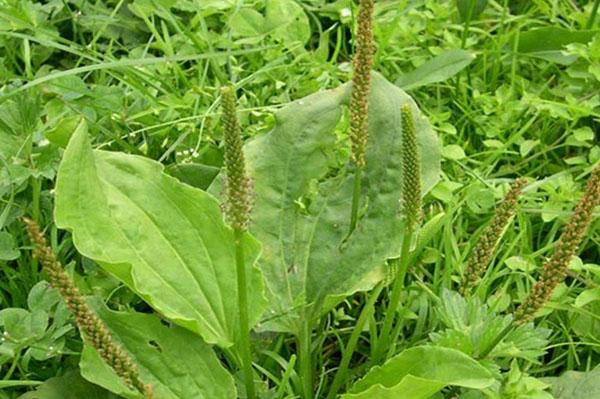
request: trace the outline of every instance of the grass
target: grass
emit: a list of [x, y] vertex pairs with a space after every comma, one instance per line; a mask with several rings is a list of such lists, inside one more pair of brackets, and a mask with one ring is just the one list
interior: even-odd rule
[[[283, 29], [261, 30], [245, 10], [263, 10], [264, 1], [177, 2], [171, 8], [143, 1], [47, 2], [0, 0], [0, 224], [0, 308], [28, 308], [28, 293], [43, 277], [36, 261], [30, 258], [26, 237], [18, 218], [29, 214], [45, 227], [53, 248], [63, 263], [70, 265], [80, 287], [104, 298], [114, 307], [148, 310], [141, 300], [76, 252], [69, 235], [53, 226], [53, 189], [57, 166], [75, 121], [86, 119], [96, 147], [147, 156], [169, 166], [193, 162], [221, 168], [223, 161], [217, 90], [231, 80], [238, 91], [240, 121], [247, 139], [268, 131], [274, 126], [273, 111], [296, 99], [350, 80], [354, 12], [349, 1], [292, 1], [295, 19], [283, 14], [271, 17], [286, 24]], [[520, 50], [520, 37], [539, 27], [559, 27], [570, 30], [598, 29], [596, 1], [490, 1], [481, 15], [461, 21], [454, 2], [389, 0], [377, 4], [375, 34], [377, 46], [374, 68], [392, 82], [446, 49], [463, 48], [477, 56], [468, 67], [448, 80], [409, 90], [436, 129], [443, 145], [443, 178], [425, 199], [425, 221], [438, 217], [438, 225], [410, 271], [401, 297], [403, 322], [395, 352], [429, 340], [431, 332], [443, 328], [437, 309], [443, 289], [457, 289], [468, 253], [514, 176], [530, 178], [514, 226], [506, 234], [491, 266], [472, 295], [498, 312], [505, 312], [524, 298], [582, 190], [581, 181], [600, 159], [600, 108], [599, 35], [590, 42], [571, 42], [563, 48], [577, 59], [558, 63], [540, 52]], [[555, 293], [545, 315], [538, 323], [552, 331], [541, 362], [520, 362], [521, 369], [535, 377], [557, 376], [568, 370], [588, 371], [600, 363], [599, 296], [581, 306], [582, 298], [600, 285], [600, 222], [594, 222], [565, 282]], [[23, 381], [0, 392], [0, 398], [16, 398], [37, 381], [43, 381], [75, 365], [82, 343], [73, 329], [53, 342], [31, 340], [13, 356], [0, 352], [0, 378]], [[325, 396], [334, 374], [320, 371], [335, 370], [369, 295], [357, 293], [325, 317], [313, 334], [306, 332], [304, 356], [314, 357], [316, 397]], [[294, 369], [298, 362], [294, 340], [283, 338], [265, 344], [257, 362], [261, 377], [275, 387], [275, 397], [288, 397], [307, 389]], [[355, 343], [347, 382], [362, 374], [378, 331], [372, 325], [382, 318], [390, 292], [386, 288]], [[27, 355], [30, 346], [58, 345], [62, 348], [48, 359], [39, 360]]]

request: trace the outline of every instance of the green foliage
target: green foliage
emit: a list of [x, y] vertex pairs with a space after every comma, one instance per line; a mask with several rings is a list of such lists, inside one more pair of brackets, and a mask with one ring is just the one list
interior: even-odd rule
[[419, 87], [431, 84], [445, 81], [454, 76], [471, 64], [475, 59], [475, 55], [468, 51], [459, 49], [445, 51], [442, 53], [425, 62], [414, 70], [399, 77], [394, 83], [405, 90], [413, 90]]
[[[446, 328], [442, 331], [431, 333], [431, 341], [437, 345], [455, 349], [461, 351], [470, 356], [479, 356], [505, 328], [511, 324], [513, 318], [509, 315], [498, 315], [492, 311], [476, 297], [465, 299], [455, 292], [444, 290], [440, 298], [440, 304], [436, 309], [439, 320]], [[502, 342], [497, 345], [491, 353], [491, 357], [510, 359], [521, 358], [535, 363], [545, 352], [545, 348], [550, 331], [542, 328], [535, 328], [531, 323], [520, 326], [507, 335]]]
[[600, 373], [600, 368], [594, 368], [596, 369], [586, 372], [568, 371], [559, 377], [546, 378], [545, 381], [552, 385], [552, 393], [555, 399], [574, 399], [582, 397], [589, 397], [591, 398], [600, 394], [600, 380], [597, 378]]
[[[223, 222], [218, 203], [213, 197], [202, 191], [183, 184], [163, 173], [161, 165], [148, 159], [123, 154], [92, 150], [85, 126], [81, 124], [66, 149], [60, 169], [57, 184], [56, 221], [59, 226], [72, 231], [74, 242], [80, 252], [100, 263], [103, 268], [118, 278], [163, 314], [175, 322], [201, 335], [208, 342], [226, 347], [234, 343], [239, 332], [237, 320], [237, 303], [233, 294], [237, 291], [233, 245], [233, 232]], [[254, 266], [261, 247], [250, 235], [245, 235], [247, 270], [254, 288], [249, 299], [252, 306], [250, 320], [256, 323], [263, 309], [262, 276]]]
[[[251, 231], [263, 244], [261, 263], [271, 297], [267, 314], [271, 320], [266, 328], [296, 332], [298, 312], [305, 304], [313, 306], [316, 312], [322, 312], [323, 301], [329, 296], [346, 296], [356, 291], [368, 289], [383, 277], [385, 259], [398, 255], [401, 226], [399, 215], [401, 191], [401, 127], [399, 109], [404, 102], [414, 105], [406, 94], [376, 73], [373, 78], [369, 121], [370, 127], [362, 194], [367, 205], [361, 212], [356, 230], [348, 237], [348, 209], [352, 195], [352, 174], [346, 171], [336, 152], [339, 145], [334, 130], [341, 116], [343, 104], [347, 103], [349, 94], [347, 84], [331, 92], [318, 93], [290, 104], [276, 114], [277, 123], [273, 131], [248, 143], [245, 148], [249, 174], [254, 178], [256, 195]], [[415, 112], [423, 167], [421, 171], [424, 193], [437, 182], [439, 158], [437, 139], [420, 113]]]
[[[218, 87], [235, 82], [247, 156], [251, 151], [261, 177], [251, 176], [261, 190], [256, 199], [263, 207], [250, 223], [252, 233], [263, 242], [262, 255], [255, 239], [247, 238], [248, 265], [264, 271], [267, 312], [257, 305], [253, 317], [254, 374], [260, 398], [308, 397], [313, 386], [317, 399], [327, 395], [351, 339], [356, 341], [339, 393], [368, 373], [392, 290], [376, 282], [395, 274], [384, 257], [397, 252], [400, 204], [390, 199], [399, 193], [401, 177], [393, 167], [389, 188], [383, 180], [364, 181], [359, 215], [364, 231], [345, 239], [335, 226], [347, 232], [350, 178], [347, 106], [351, 73], [358, 2], [350, 0], [241, 0], [32, 1], [0, 0], [0, 308], [18, 316], [11, 328], [28, 330], [17, 350], [0, 353], [0, 399], [14, 399], [37, 386], [50, 397], [117, 397], [79, 378], [82, 343], [58, 302], [40, 310], [35, 304], [55, 301], [37, 284], [46, 277], [32, 257], [19, 218], [27, 214], [41, 224], [55, 253], [84, 293], [97, 295], [108, 305], [166, 334], [182, 335], [205, 350], [216, 374], [232, 373], [240, 398], [245, 396], [235, 338], [236, 292], [231, 255], [217, 256], [213, 265], [200, 260], [197, 232], [232, 250], [215, 198], [220, 195], [218, 175], [223, 164], [223, 134], [218, 111]], [[432, 345], [476, 357], [501, 334], [514, 309], [526, 296], [582, 190], [579, 182], [600, 159], [598, 136], [600, 73], [600, 38], [594, 8], [598, 1], [388, 1], [375, 1], [374, 67], [384, 79], [409, 91], [430, 129], [437, 133], [442, 156], [439, 178], [424, 197], [424, 222], [408, 260], [409, 267], [390, 339], [389, 357], [423, 345]], [[480, 364], [492, 373], [494, 384], [481, 390], [448, 385], [433, 398], [527, 398], [552, 396], [574, 398], [594, 396], [596, 368], [600, 327], [598, 223], [592, 224], [568, 273], [534, 323], [509, 332]], [[456, 290], [473, 240], [492, 217], [493, 209], [517, 175], [529, 178], [513, 228], [507, 229], [486, 272], [468, 300], [447, 293]], [[118, 224], [101, 215], [114, 204], [116, 183], [124, 190], [118, 197], [157, 207], [157, 190], [169, 186], [173, 200], [156, 212], [170, 237], [157, 247], [152, 240], [122, 256], [122, 240], [110, 235], [92, 242], [93, 235], [124, 227], [131, 238], [146, 238], [143, 211], [118, 206]], [[66, 201], [64, 191], [55, 188], [58, 164], [71, 137], [85, 123], [91, 147], [78, 152], [107, 181], [91, 180], [81, 200]], [[372, 125], [370, 133], [378, 142], [371, 176], [387, 176], [379, 161], [394, 164], [398, 141], [397, 110], [390, 106], [390, 131]], [[212, 221], [192, 228], [171, 211], [186, 197], [209, 208]], [[298, 332], [306, 315], [313, 318], [304, 353], [314, 374], [306, 380], [298, 365], [302, 350], [286, 332]], [[55, 200], [71, 212], [82, 208], [74, 235], [53, 225]], [[118, 383], [85, 348], [84, 366], [88, 377], [118, 389]], [[201, 316], [212, 317], [221, 304], [226, 305], [211, 347], [202, 340], [212, 333], [200, 325]], [[182, 235], [186, 262], [173, 261], [164, 248]], [[139, 252], [153, 264], [158, 274], [150, 279], [148, 266], [130, 265]], [[131, 345], [145, 357], [168, 356], [139, 342]], [[406, 97], [386, 82], [380, 88], [397, 104]], [[179, 291], [199, 293], [196, 283], [206, 288], [206, 302], [190, 294], [177, 301]], [[71, 168], [70, 188], [89, 170]], [[81, 241], [93, 246], [95, 256], [77, 251]], [[387, 109], [388, 96], [378, 93], [376, 108]], [[48, 315], [45, 333], [35, 322], [44, 311]], [[188, 360], [191, 352], [178, 347], [172, 350]], [[231, 396], [231, 376], [221, 385]], [[416, 387], [423, 386], [417, 377], [404, 377]], [[144, 370], [153, 379], [166, 370]], [[261, 288], [249, 291], [260, 303]], [[128, 327], [117, 333], [137, 337]], [[188, 263], [197, 279], [182, 270]], [[85, 240], [78, 240], [83, 225], [87, 230]], [[64, 159], [75, 165], [73, 150]], [[229, 283], [215, 290], [214, 280]], [[367, 320], [354, 332], [361, 315]], [[156, 281], [164, 274], [171, 282]]]
[[512, 362], [511, 367], [505, 378], [501, 392], [500, 397], [507, 399], [553, 399], [553, 396], [547, 392], [549, 385], [539, 380], [528, 375], [520, 370], [516, 360]]
[[20, 255], [20, 251], [16, 246], [16, 241], [12, 235], [7, 232], [0, 232], [0, 260], [7, 261], [13, 260], [17, 259]]
[[447, 386], [456, 386], [474, 389], [483, 389], [491, 386], [494, 382], [493, 374], [483, 366], [468, 356], [457, 350], [432, 346], [422, 346], [409, 349], [392, 358], [382, 366], [373, 368], [365, 377], [357, 382], [351, 389], [349, 394], [343, 395], [344, 399], [357, 398], [396, 398], [400, 395], [407, 399], [427, 399]]
[[456, 4], [461, 18], [464, 21], [469, 20], [475, 20], [485, 9], [488, 3], [488, 0], [456, 0]]
[[55, 377], [48, 380], [38, 387], [33, 391], [19, 397], [19, 399], [79, 399], [83, 398], [90, 399], [117, 399], [120, 397], [95, 385], [88, 382], [80, 376], [77, 371], [70, 371], [59, 377]]
[[545, 27], [520, 33], [517, 40], [517, 50], [522, 53], [525, 54], [561, 64], [569, 65], [575, 61], [577, 57], [574, 55], [566, 55], [562, 52], [568, 44], [577, 43], [581, 43], [586, 44], [598, 35], [598, 31], [578, 31], [557, 27]]
[[[133, 355], [139, 367], [141, 379], [152, 385], [155, 397], [167, 399], [192, 398], [236, 398], [236, 392], [233, 379], [229, 373], [223, 368], [213, 350], [196, 335], [180, 327], [164, 325], [157, 316], [131, 312], [114, 312], [107, 309], [96, 301], [95, 308], [101, 318], [107, 325], [113, 336], [118, 338], [124, 349]], [[84, 378], [117, 394], [128, 399], [144, 398], [139, 394], [127, 387], [113, 370], [105, 364], [94, 348], [85, 345], [80, 363], [81, 373]]]
[[2, 334], [0, 341], [0, 364], [11, 362], [18, 362], [23, 369], [29, 369], [30, 362], [43, 361], [60, 356], [65, 344], [66, 336], [73, 328], [68, 322], [70, 316], [56, 291], [49, 286], [47, 282], [42, 281], [35, 285], [30, 292], [27, 299], [28, 309], [16, 308], [5, 308], [0, 311], [0, 330]]

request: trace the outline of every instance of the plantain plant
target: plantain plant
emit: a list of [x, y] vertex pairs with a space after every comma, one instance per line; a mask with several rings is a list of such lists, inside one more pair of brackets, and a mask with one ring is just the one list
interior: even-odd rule
[[[206, 190], [194, 188], [165, 173], [162, 164], [140, 156], [94, 149], [84, 121], [79, 123], [64, 153], [56, 184], [55, 225], [71, 232], [74, 245], [82, 255], [93, 260], [151, 306], [155, 314], [112, 311], [95, 299], [85, 306], [85, 315], [72, 309], [86, 338], [80, 363], [83, 378], [125, 398], [345, 397], [346, 398], [428, 398], [447, 387], [493, 393], [502, 380], [493, 363], [505, 364], [510, 355], [534, 360], [542, 354], [547, 331], [535, 328], [531, 321], [554, 287], [565, 275], [565, 264], [574, 255], [597, 204], [599, 181], [597, 170], [590, 181], [585, 199], [557, 250], [559, 260], [552, 260], [516, 315], [498, 315], [480, 303], [473, 291], [491, 261], [498, 242], [516, 211], [524, 180], [516, 180], [467, 262], [460, 288], [466, 299], [456, 292], [444, 292], [439, 311], [444, 328], [430, 335], [429, 344], [403, 345], [404, 350], [395, 350], [402, 339], [404, 315], [408, 306], [405, 280], [417, 257], [439, 225], [439, 217], [424, 218], [422, 199], [440, 179], [440, 142], [411, 96], [372, 70], [375, 45], [372, 40], [374, 0], [360, 0], [353, 82], [294, 101], [276, 112], [272, 132], [255, 136], [243, 145], [241, 127], [236, 114], [234, 86], [221, 91], [225, 168]], [[327, 319], [327, 315], [348, 297], [358, 295], [366, 300], [339, 360], [332, 367], [317, 362], [326, 348], [316, 332]], [[116, 352], [126, 354], [128, 368], [116, 367], [90, 338], [83, 319], [91, 320], [102, 333], [103, 340], [114, 342]], [[50, 264], [52, 273], [63, 276], [50, 250], [45, 249], [41, 232], [28, 221], [32, 239], [43, 264]], [[278, 353], [259, 349], [266, 338], [278, 343], [294, 340], [294, 353]], [[354, 358], [359, 339], [367, 331], [371, 339], [371, 356]], [[341, 143], [339, 131], [345, 128], [345, 110], [349, 109], [349, 133]], [[62, 293], [65, 289], [51, 273], [50, 282]], [[274, 362], [282, 367], [280, 376], [270, 371]], [[385, 314], [374, 312], [379, 301]], [[85, 303], [80, 296], [75, 297], [82, 310]], [[349, 370], [353, 359], [359, 366]]]

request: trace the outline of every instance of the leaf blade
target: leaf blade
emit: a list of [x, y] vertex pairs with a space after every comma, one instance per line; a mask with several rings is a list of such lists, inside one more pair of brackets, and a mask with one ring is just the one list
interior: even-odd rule
[[[93, 306], [100, 317], [106, 324], [113, 336], [134, 359], [139, 367], [141, 379], [146, 383], [152, 384], [155, 397], [167, 399], [192, 398], [216, 398], [236, 398], [236, 393], [233, 378], [223, 367], [210, 347], [194, 334], [180, 327], [169, 327], [162, 324], [159, 318], [153, 315], [131, 312], [115, 312], [108, 309], [95, 299]], [[139, 393], [130, 390], [92, 347], [86, 344], [80, 363], [81, 373], [84, 378], [117, 394], [130, 398], [140, 398]]]
[[[365, 377], [357, 382], [343, 398], [371, 398], [376, 393], [384, 393], [391, 398], [398, 395], [407, 399], [426, 399], [446, 386], [457, 386], [474, 389], [485, 389], [494, 383], [494, 379], [490, 371], [462, 352], [453, 349], [431, 346], [421, 346], [407, 349], [381, 366], [375, 367], [369, 371]], [[407, 397], [406, 392], [411, 392]]]
[[[201, 335], [207, 342], [225, 346], [233, 345], [238, 334], [237, 315], [237, 288], [234, 257], [233, 232], [224, 224], [217, 201], [206, 193], [181, 183], [164, 173], [161, 165], [145, 158], [123, 154], [93, 150], [84, 126], [73, 135], [60, 166], [57, 180], [55, 217], [57, 226], [72, 231], [75, 245], [82, 254], [97, 261], [106, 270], [124, 282], [153, 307], [176, 323]], [[244, 239], [249, 274], [254, 288], [250, 296], [252, 322], [257, 321], [264, 306], [261, 274], [254, 266], [260, 252], [260, 244], [249, 234]]]
[[458, 49], [452, 49], [444, 52], [432, 58], [412, 71], [401, 76], [395, 81], [396, 85], [406, 90], [410, 90], [430, 84], [445, 81], [458, 73], [472, 63], [476, 59], [475, 55], [466, 50]]
[[[271, 295], [268, 324], [265, 328], [296, 332], [299, 309], [308, 304], [316, 304], [314, 311], [320, 313], [319, 303], [335, 304], [327, 299], [347, 295], [355, 291], [369, 289], [385, 275], [383, 269], [386, 258], [398, 256], [401, 234], [400, 206], [401, 168], [401, 126], [399, 111], [402, 104], [410, 103], [415, 112], [422, 157], [422, 182], [425, 193], [438, 181], [440, 160], [439, 145], [435, 134], [410, 97], [400, 89], [374, 73], [370, 112], [370, 133], [363, 187], [363, 212], [355, 231], [347, 238], [353, 175], [353, 169], [340, 161], [339, 146], [335, 131], [350, 94], [350, 86], [346, 84], [334, 90], [314, 94], [290, 104], [276, 114], [276, 125], [272, 131], [246, 144], [245, 151], [249, 174], [255, 181], [256, 201], [250, 231], [264, 244], [261, 264]], [[210, 189], [214, 192], [219, 188], [214, 184]]]

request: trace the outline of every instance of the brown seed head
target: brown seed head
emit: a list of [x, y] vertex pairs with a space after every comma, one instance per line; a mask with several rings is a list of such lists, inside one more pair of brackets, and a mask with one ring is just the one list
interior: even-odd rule
[[364, 167], [366, 162], [365, 157], [366, 147], [368, 136], [368, 106], [370, 90], [374, 48], [373, 39], [373, 20], [374, 0], [360, 0], [356, 39], [355, 54], [353, 60], [353, 72], [352, 89], [350, 103], [350, 137], [352, 145], [352, 159], [358, 167]]
[[477, 283], [485, 271], [491, 260], [498, 244], [509, 223], [515, 215], [519, 197], [525, 184], [525, 180], [521, 178], [517, 178], [512, 184], [509, 190], [500, 204], [497, 208], [494, 216], [489, 226], [483, 232], [476, 244], [468, 260], [463, 276], [461, 287], [461, 291], [464, 295], [469, 292], [473, 285]]
[[575, 255], [593, 218], [593, 211], [600, 203], [600, 165], [594, 169], [588, 180], [586, 190], [582, 198], [578, 203], [570, 219], [563, 229], [561, 236], [556, 244], [554, 252], [548, 261], [544, 264], [542, 274], [530, 292], [528, 296], [515, 312], [514, 319], [517, 324], [524, 324], [532, 320], [537, 312], [548, 302], [554, 289], [567, 276], [568, 266]]
[[33, 251], [33, 256], [38, 259], [49, 278], [51, 286], [57, 289], [67, 306], [80, 330], [88, 343], [95, 348], [103, 359], [123, 380], [130, 387], [138, 390], [144, 395], [145, 399], [152, 399], [152, 386], [143, 383], [140, 378], [138, 369], [130, 357], [113, 339], [104, 323], [89, 307], [81, 294], [70, 277], [64, 270], [63, 266], [57, 259], [48, 244], [38, 224], [29, 218], [23, 218], [31, 242], [34, 246]]

